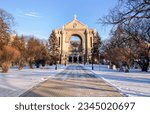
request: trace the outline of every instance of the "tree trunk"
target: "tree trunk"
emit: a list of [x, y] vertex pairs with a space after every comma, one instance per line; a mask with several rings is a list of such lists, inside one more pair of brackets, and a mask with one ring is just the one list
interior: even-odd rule
[[29, 65], [30, 69], [33, 69], [33, 62], [31, 61], [29, 61]]
[[2, 69], [2, 73], [7, 73], [11, 65], [11, 63], [9, 62], [5, 62], [1, 64]]
[[24, 65], [25, 64], [21, 61], [20, 63], [19, 61], [19, 65], [18, 69], [21, 70], [23, 69]]

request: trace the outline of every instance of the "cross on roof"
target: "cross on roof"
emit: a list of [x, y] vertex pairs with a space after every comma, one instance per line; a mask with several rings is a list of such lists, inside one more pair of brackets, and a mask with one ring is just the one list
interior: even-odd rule
[[77, 20], [77, 15], [75, 13], [74, 18], [74, 20]]

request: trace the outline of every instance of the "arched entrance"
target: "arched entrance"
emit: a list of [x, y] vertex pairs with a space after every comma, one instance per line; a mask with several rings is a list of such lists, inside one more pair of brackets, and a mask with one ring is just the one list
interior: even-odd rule
[[72, 35], [69, 41], [68, 52], [69, 53], [68, 60], [69, 63], [82, 63], [82, 38], [81, 40], [80, 36], [76, 35]]

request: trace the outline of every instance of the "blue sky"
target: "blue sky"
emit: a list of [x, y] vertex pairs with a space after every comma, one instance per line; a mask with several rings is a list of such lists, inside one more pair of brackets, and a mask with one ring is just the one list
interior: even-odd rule
[[48, 39], [49, 36], [52, 30], [56, 28], [60, 28], [65, 24], [69, 22], [73, 19], [74, 14], [78, 15], [77, 16], [77, 19], [83, 23], [89, 26], [89, 28], [96, 28], [103, 40], [109, 36], [110, 27], [103, 27], [102, 25], [98, 24], [97, 23], [98, 19], [108, 13], [109, 9], [113, 8], [117, 2], [117, 0], [0, 0], [0, 7], [13, 15], [15, 19], [16, 24], [14, 28], [18, 34], [34, 35], [42, 39]]

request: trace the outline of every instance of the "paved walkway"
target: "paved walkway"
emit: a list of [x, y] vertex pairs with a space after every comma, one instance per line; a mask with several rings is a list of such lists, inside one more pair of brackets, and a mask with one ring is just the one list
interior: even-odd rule
[[39, 84], [38, 86], [34, 87], [30, 90], [21, 95], [21, 97], [119, 97], [123, 96], [123, 95], [119, 93], [117, 89], [113, 87], [103, 80], [99, 78], [95, 77], [95, 75], [91, 72], [87, 70], [85, 70], [82, 66], [74, 65], [70, 65], [63, 71], [56, 76], [47, 80], [44, 82]]

